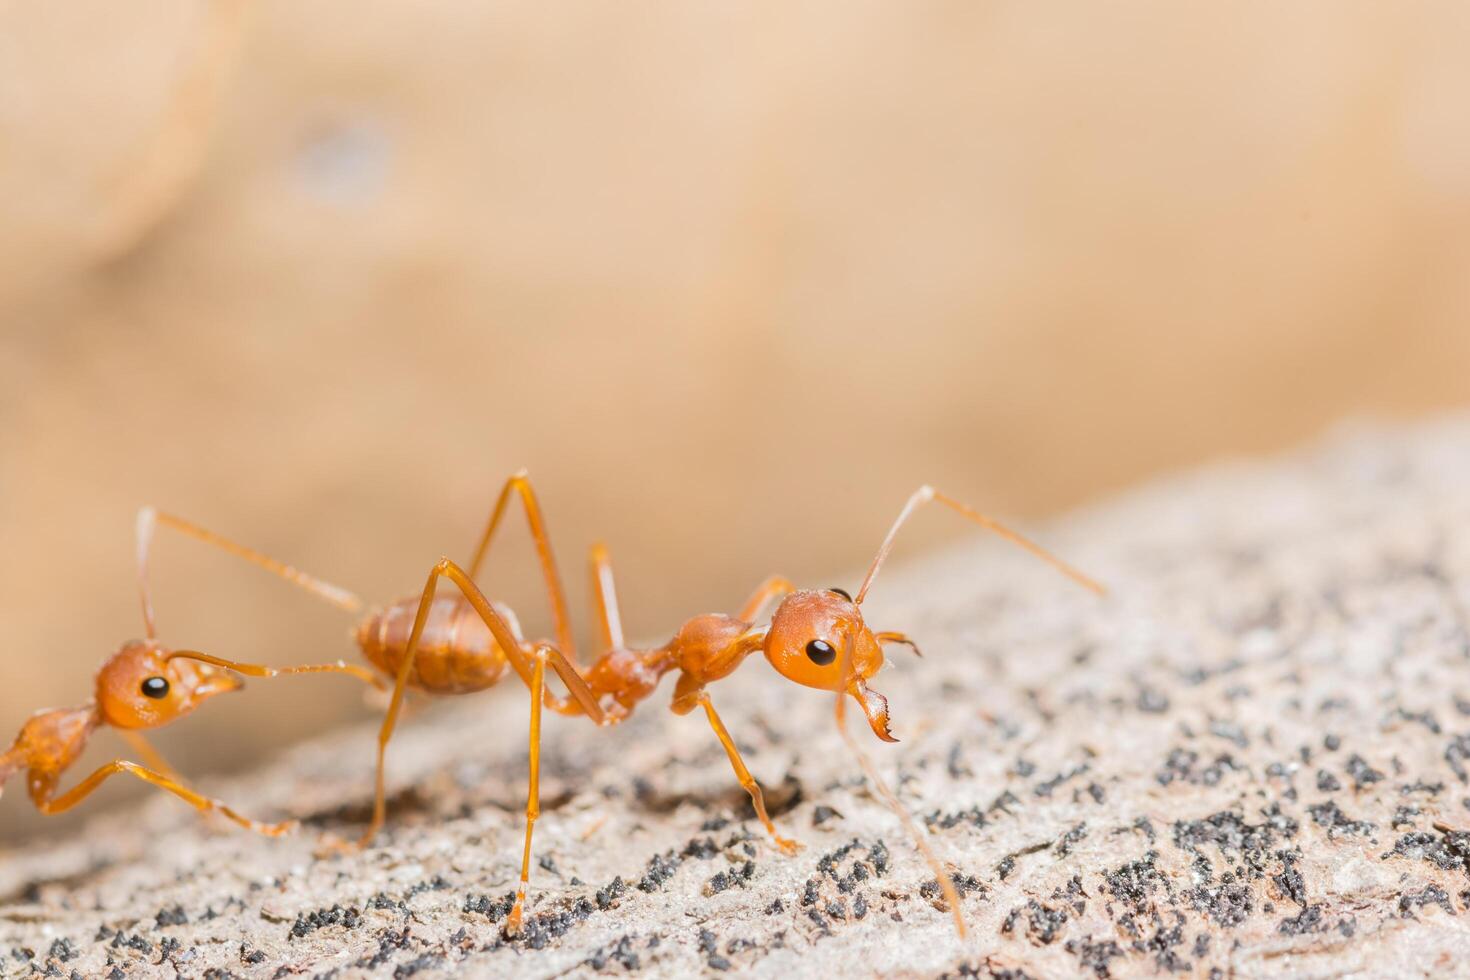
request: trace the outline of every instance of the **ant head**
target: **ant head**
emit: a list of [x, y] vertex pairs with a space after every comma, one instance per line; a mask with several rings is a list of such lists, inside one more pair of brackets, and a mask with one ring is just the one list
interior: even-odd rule
[[108, 724], [124, 729], [142, 729], [158, 727], [189, 713], [207, 698], [243, 687], [239, 678], [190, 660], [170, 658], [168, 652], [150, 641], [131, 641], [106, 661], [96, 676], [96, 699], [101, 715]]
[[805, 686], [832, 691], [842, 690], [852, 695], [861, 706], [875, 734], [884, 741], [898, 741], [890, 734], [887, 700], [864, 683], [884, 665], [881, 643], [864, 622], [859, 607], [845, 591], [836, 588], [823, 591], [800, 591], [789, 594], [777, 608], [764, 639], [763, 652], [775, 669], [788, 679]]

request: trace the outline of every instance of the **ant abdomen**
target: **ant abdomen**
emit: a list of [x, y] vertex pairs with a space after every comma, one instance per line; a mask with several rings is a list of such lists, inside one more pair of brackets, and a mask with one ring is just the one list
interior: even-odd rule
[[[408, 680], [409, 687], [436, 694], [470, 693], [492, 687], [504, 674], [508, 664], [505, 654], [476, 610], [461, 597], [437, 597], [431, 603]], [[390, 677], [396, 676], [405, 655], [420, 601], [419, 597], [402, 599], [365, 617], [356, 631], [356, 640], [366, 658]], [[493, 604], [520, 634], [513, 613], [501, 604]]]

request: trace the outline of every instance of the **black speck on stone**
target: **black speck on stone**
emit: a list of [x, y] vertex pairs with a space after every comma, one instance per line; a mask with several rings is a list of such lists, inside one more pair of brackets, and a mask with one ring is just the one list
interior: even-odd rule
[[330, 909], [320, 909], [298, 916], [290, 931], [290, 939], [300, 938], [324, 927], [339, 925], [347, 929], [354, 929], [361, 923], [360, 910], [354, 907], [344, 909], [340, 904], [334, 904]]
[[183, 909], [180, 905], [175, 905], [171, 908], [161, 909], [156, 915], [156, 925], [160, 928], [171, 926], [187, 924], [189, 920]]
[[74, 944], [67, 938], [59, 938], [53, 941], [48, 951], [48, 956], [61, 962], [67, 962], [74, 958], [78, 955], [78, 951]]
[[649, 893], [659, 890], [662, 886], [676, 871], [681, 860], [670, 852], [665, 854], [656, 855], [649, 861], [646, 873], [636, 886], [639, 890]]
[[1316, 824], [1327, 829], [1329, 838], [1342, 834], [1355, 834], [1365, 836], [1371, 835], [1374, 828], [1370, 822], [1353, 820], [1346, 816], [1335, 801], [1328, 801], [1308, 807], [1308, 812]]
[[427, 953], [419, 956], [413, 960], [396, 966], [393, 974], [394, 980], [404, 980], [424, 970], [443, 966], [443, 958], [437, 955]]
[[1326, 792], [1335, 792], [1341, 789], [1341, 784], [1334, 774], [1324, 768], [1317, 772], [1316, 784], [1319, 791]]
[[1413, 910], [1431, 904], [1438, 906], [1451, 915], [1455, 914], [1449, 895], [1445, 890], [1433, 884], [1429, 884], [1417, 892], [1404, 893], [1400, 898], [1399, 905], [1400, 914], [1406, 918], [1414, 918]]
[[1304, 908], [1308, 905], [1304, 878], [1296, 866], [1298, 854], [1290, 851], [1283, 850], [1277, 852], [1283, 864], [1283, 871], [1271, 878], [1280, 891], [1298, 905]]
[[1013, 911], [1006, 921], [1013, 928], [1019, 916], [1023, 914], [1027, 920], [1026, 936], [1033, 944], [1039, 946], [1052, 944], [1059, 937], [1069, 918], [1065, 908], [1053, 907], [1033, 900], [1027, 902], [1024, 911], [1019, 908]]
[[704, 860], [711, 859], [719, 853], [719, 848], [711, 837], [704, 837], [689, 840], [679, 854], [681, 859], [694, 858]]
[[1057, 855], [1063, 857], [1068, 855], [1076, 844], [1086, 837], [1088, 832], [1086, 822], [1081, 822], [1070, 829], [1059, 838], [1055, 846]]
[[1157, 852], [1149, 851], [1140, 859], [1104, 873], [1104, 890], [1136, 912], [1144, 912], [1150, 904], [1150, 896], [1161, 887], [1167, 887], [1166, 879], [1156, 866]]
[[1347, 773], [1353, 780], [1355, 789], [1360, 790], [1385, 778], [1384, 773], [1371, 767], [1360, 755], [1352, 754], [1346, 764]]
[[1311, 905], [1304, 908], [1298, 915], [1283, 920], [1278, 927], [1278, 931], [1287, 935], [1301, 935], [1325, 931], [1329, 927], [1323, 922], [1322, 905]]
[[842, 815], [832, 807], [824, 805], [819, 805], [814, 808], [812, 816], [812, 826], [820, 826], [835, 818], [841, 819]]
[[1113, 939], [1094, 941], [1090, 934], [1080, 939], [1069, 939], [1065, 946], [1066, 950], [1077, 959], [1080, 967], [1084, 970], [1091, 970], [1096, 978], [1111, 978], [1109, 961], [1124, 955], [1123, 951]]
[[1210, 722], [1209, 731], [1217, 737], [1227, 740], [1241, 749], [1249, 747], [1249, 740], [1242, 727], [1235, 722], [1217, 721]]
[[1145, 713], [1160, 714], [1166, 712], [1170, 705], [1169, 698], [1160, 692], [1150, 687], [1142, 687], [1138, 693], [1135, 703], [1138, 710]]
[[599, 910], [605, 910], [611, 907], [614, 901], [625, 892], [626, 886], [621, 876], [617, 876], [606, 886], [595, 893], [595, 901]]
[[884, 875], [889, 868], [890, 856], [885, 844], [879, 839], [869, 850], [869, 862], [872, 866], [876, 875], [880, 877]]
[[1465, 763], [1470, 759], [1470, 733], [1453, 737], [1445, 749], [1444, 758], [1459, 780], [1463, 783], [1470, 779]]
[[1428, 861], [1442, 869], [1470, 872], [1470, 831], [1451, 831], [1440, 836], [1420, 831], [1404, 834], [1384, 857], [1400, 856]]
[[1327, 734], [1323, 740], [1323, 745], [1326, 750], [1330, 752], [1336, 752], [1341, 746], [1341, 741], [1340, 737], [1334, 734]]
[[484, 895], [475, 895], [467, 896], [463, 906], [463, 911], [483, 914], [493, 922], [498, 921], [508, 915], [514, 904], [514, 892], [508, 892], [498, 900]]
[[631, 937], [623, 935], [610, 950], [600, 950], [588, 961], [594, 970], [602, 971], [609, 960], [617, 963], [625, 969], [631, 972], [640, 969], [641, 963], [639, 956], [633, 949]]
[[1253, 893], [1248, 885], [1238, 882], [1201, 884], [1190, 890], [1188, 895], [1195, 910], [1204, 913], [1218, 925], [1232, 929], [1246, 920], [1253, 910]]

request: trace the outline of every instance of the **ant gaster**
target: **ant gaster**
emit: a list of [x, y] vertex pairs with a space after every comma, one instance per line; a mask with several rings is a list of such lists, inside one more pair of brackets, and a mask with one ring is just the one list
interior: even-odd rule
[[[371, 823], [354, 846], [367, 846], [385, 819], [385, 758], [407, 687], [431, 694], [461, 694], [487, 689], [512, 669], [530, 689], [529, 785], [520, 881], [506, 928], [511, 935], [520, 931], [531, 863], [533, 829], [539, 814], [540, 733], [542, 705], [562, 715], [584, 715], [602, 726], [618, 724], [653, 693], [666, 673], [678, 672], [671, 707], [679, 715], [702, 709], [765, 829], [784, 853], [794, 853], [800, 845], [780, 835], [768, 814], [760, 786], [749, 771], [705, 688], [731, 674], [752, 654], [760, 652], [781, 676], [804, 686], [836, 693], [835, 713], [839, 728], [873, 784], [902, 821], [935, 873], [961, 934], [965, 931], [957, 892], [920, 832], [843, 725], [847, 696], [857, 701], [876, 737], [892, 743], [887, 700], [867, 684], [883, 665], [885, 644], [915, 645], [901, 632], [873, 632], [859, 610], [901, 527], [921, 504], [935, 500], [1037, 555], [1089, 589], [1101, 593], [1101, 586], [1012, 530], [925, 485], [913, 494], [892, 526], [855, 597], [840, 589], [807, 591], [776, 575], [763, 582], [735, 615], [707, 614], [689, 619], [664, 646], [639, 650], [626, 645], [609, 555], [600, 543], [591, 550], [591, 567], [601, 653], [589, 666], [579, 668], [567, 606], [539, 503], [524, 470], [504, 484], [467, 569], [444, 557], [433, 566], [421, 593], [368, 613], [356, 630], [356, 640], [366, 659], [393, 682], [393, 692], [378, 738], [374, 810]], [[556, 642], [526, 640], [511, 609], [488, 599], [474, 582], [513, 494], [519, 498], [533, 538], [552, 609]], [[273, 571], [344, 608], [356, 608], [355, 597], [183, 520], [159, 514], [158, 520]], [[545, 687], [548, 666], [560, 677], [568, 693], [561, 697]], [[436, 597], [439, 578], [449, 578], [460, 595]], [[759, 622], [764, 608], [780, 599], [768, 626]]]

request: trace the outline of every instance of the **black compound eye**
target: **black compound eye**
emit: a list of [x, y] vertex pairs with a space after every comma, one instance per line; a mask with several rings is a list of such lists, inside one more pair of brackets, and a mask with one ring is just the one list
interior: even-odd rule
[[823, 666], [830, 664], [836, 659], [836, 651], [829, 643], [820, 639], [814, 639], [807, 644], [805, 650], [807, 656], [813, 663]]
[[827, 591], [841, 596], [850, 602], [852, 601], [852, 596], [844, 589], [837, 587], [830, 587]]
[[147, 697], [154, 699], [160, 699], [166, 697], [170, 689], [169, 681], [161, 676], [152, 676], [144, 680], [141, 685], [141, 691]]

